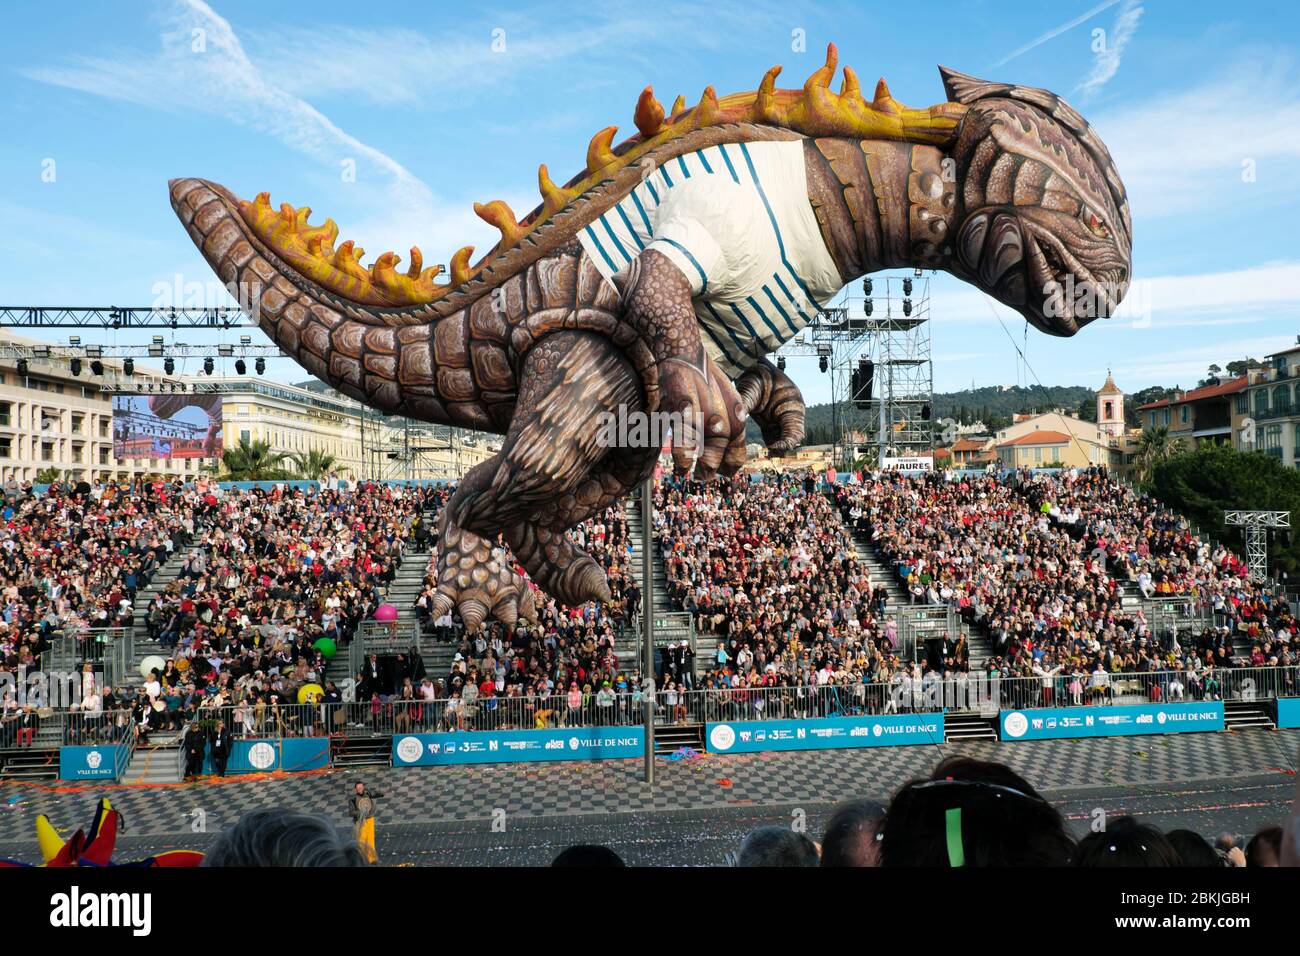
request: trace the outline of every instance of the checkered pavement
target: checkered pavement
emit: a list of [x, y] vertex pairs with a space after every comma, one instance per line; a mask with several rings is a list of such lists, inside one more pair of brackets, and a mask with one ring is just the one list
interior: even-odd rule
[[495, 818], [533, 822], [532, 831], [553, 823], [595, 827], [629, 813], [647, 821], [668, 821], [679, 814], [708, 818], [696, 811], [808, 806], [825, 807], [850, 797], [869, 796], [884, 799], [906, 780], [926, 774], [941, 757], [958, 753], [1006, 762], [1042, 790], [1133, 787], [1163, 783], [1294, 772], [1300, 732], [1251, 730], [1239, 732], [1013, 743], [971, 742], [939, 746], [710, 756], [688, 761], [657, 760], [655, 788], [643, 783], [640, 761], [488, 765], [463, 767], [334, 771], [302, 776], [248, 778], [159, 788], [109, 787], [63, 791], [16, 784], [0, 785], [0, 854], [26, 855], [32, 844], [34, 815], [45, 812], [59, 829], [69, 831], [89, 823], [97, 796], [104, 795], [126, 816], [124, 845], [199, 845], [252, 809], [286, 806], [328, 816], [341, 828], [348, 825], [346, 796], [357, 778], [386, 793], [378, 808], [381, 831], [410, 834], [432, 854], [438, 851], [438, 833], [478, 833], [488, 840], [505, 839], [482, 824]]

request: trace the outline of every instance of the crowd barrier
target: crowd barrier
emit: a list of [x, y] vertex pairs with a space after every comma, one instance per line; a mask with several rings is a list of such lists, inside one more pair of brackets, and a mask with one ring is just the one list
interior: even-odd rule
[[[945, 715], [977, 715], [997, 722], [1002, 740], [1013, 741], [1088, 736], [1223, 730], [1226, 702], [1272, 702], [1279, 727], [1300, 727], [1300, 667], [1224, 668], [1192, 675], [1182, 671], [999, 678], [976, 674], [954, 679], [865, 684], [660, 691], [655, 695], [655, 724], [703, 726], [707, 748], [713, 752], [879, 746], [942, 741]], [[585, 694], [571, 700], [565, 692], [549, 696], [458, 698], [431, 701], [376, 697], [369, 701], [201, 708], [195, 716], [205, 731], [221, 719], [237, 741], [280, 747], [271, 763], [277, 769], [314, 769], [317, 753], [328, 760], [328, 738], [335, 736], [392, 738], [395, 766], [539, 759], [603, 759], [640, 754], [643, 699], [640, 694]], [[58, 728], [70, 771], [82, 777], [109, 777], [108, 764], [124, 764], [130, 753], [111, 749], [134, 747], [138, 736], [127, 711], [109, 713], [41, 712], [42, 728]], [[183, 730], [181, 714], [169, 714], [154, 729]], [[403, 738], [411, 755], [419, 744], [421, 757], [404, 761], [395, 749]], [[589, 745], [584, 740], [608, 737], [617, 744]], [[295, 740], [315, 741], [315, 750], [289, 743]], [[265, 748], [248, 767], [267, 761]]]

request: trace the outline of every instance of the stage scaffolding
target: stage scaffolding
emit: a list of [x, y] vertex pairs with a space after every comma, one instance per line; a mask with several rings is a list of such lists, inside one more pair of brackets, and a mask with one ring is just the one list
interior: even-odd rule
[[816, 356], [831, 380], [833, 461], [840, 467], [878, 466], [883, 458], [927, 457], [933, 454], [934, 436], [932, 425], [933, 373], [930, 327], [930, 277], [910, 273], [895, 275], [877, 275], [849, 287], [798, 336], [779, 350], [777, 356]]

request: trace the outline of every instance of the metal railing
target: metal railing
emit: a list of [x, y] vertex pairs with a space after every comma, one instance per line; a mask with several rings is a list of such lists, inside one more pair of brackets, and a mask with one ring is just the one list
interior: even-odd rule
[[[831, 683], [819, 686], [718, 688], [658, 692], [654, 701], [657, 724], [822, 718], [932, 712], [995, 714], [1000, 710], [1211, 700], [1254, 702], [1279, 697], [1300, 697], [1300, 666], [1220, 669], [1198, 673], [1179, 671], [989, 678], [977, 673], [952, 679], [897, 680], [886, 683]], [[580, 694], [572, 698], [565, 692], [544, 696], [457, 697], [429, 701], [376, 696], [369, 701], [281, 705], [261, 703], [199, 708], [197, 712], [169, 712], [168, 729], [179, 729], [195, 718], [207, 729], [220, 718], [236, 737], [386, 736], [403, 733], [633, 725], [642, 723], [641, 693]], [[41, 711], [42, 729], [59, 728], [62, 743], [135, 742], [129, 711], [92, 714]]]

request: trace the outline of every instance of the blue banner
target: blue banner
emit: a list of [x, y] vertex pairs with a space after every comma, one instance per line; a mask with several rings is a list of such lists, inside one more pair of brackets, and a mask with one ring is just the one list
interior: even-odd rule
[[1225, 730], [1224, 704], [1220, 701], [1034, 709], [1022, 711], [1003, 711], [999, 716], [1001, 741], [1010, 741], [1158, 734]]
[[937, 713], [752, 721], [706, 724], [706, 750], [713, 754], [872, 747], [944, 743], [944, 715]]
[[[226, 775], [234, 775], [276, 772], [301, 772], [330, 767], [330, 746], [328, 737], [300, 738], [239, 739], [234, 741], [231, 754], [226, 767]], [[209, 747], [205, 754], [203, 774], [215, 774]]]
[[1277, 727], [1282, 728], [1300, 728], [1300, 698], [1277, 698]]
[[645, 747], [644, 728], [638, 726], [585, 728], [428, 733], [396, 735], [392, 738], [392, 762], [395, 767], [428, 766], [511, 762], [625, 759], [643, 757]]
[[87, 780], [116, 780], [117, 768], [122, 749], [122, 745], [105, 745], [103, 746], [64, 746], [60, 748], [59, 767], [59, 779], [68, 781]]

